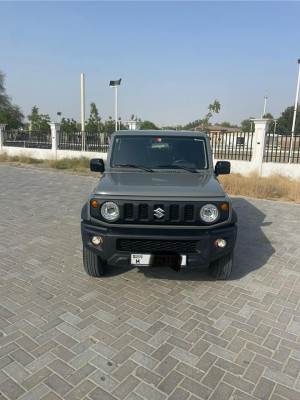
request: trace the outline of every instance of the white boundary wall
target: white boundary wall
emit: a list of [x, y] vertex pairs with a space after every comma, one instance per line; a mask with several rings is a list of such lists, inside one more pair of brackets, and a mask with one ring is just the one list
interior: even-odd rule
[[[271, 120], [265, 119], [254, 119], [255, 127], [255, 131], [253, 139], [253, 156], [251, 161], [229, 160], [231, 163], [231, 171], [234, 173], [239, 173], [246, 176], [253, 172], [257, 172], [259, 176], [265, 177], [270, 175], [279, 174], [294, 179], [300, 179], [300, 164], [296, 164], [263, 162], [263, 157], [266, 144], [266, 133]], [[25, 156], [40, 159], [46, 159], [53, 160], [65, 158], [78, 158], [82, 157], [93, 158], [101, 158], [106, 160], [107, 156], [107, 153], [67, 150], [62, 150], [58, 149], [58, 139], [60, 124], [58, 123], [51, 123], [52, 145], [52, 149], [23, 148], [19, 147], [4, 146], [3, 133], [5, 126], [4, 124], [0, 124], [0, 154], [6, 154], [10, 156]], [[214, 159], [215, 164], [218, 160], [219, 159]]]
[[[231, 164], [231, 172], [238, 173], [242, 175], [247, 176], [253, 172], [257, 172], [259, 176], [265, 177], [273, 175], [278, 174], [288, 177], [292, 179], [300, 179], [300, 164], [276, 163], [262, 163], [262, 169], [257, 168], [257, 166], [251, 162], [247, 161], [233, 160], [228, 160]], [[225, 161], [223, 160], [214, 159], [214, 164], [218, 161]]]
[[55, 152], [49, 149], [26, 148], [6, 146], [2, 146], [2, 154], [6, 154], [9, 156], [24, 156], [33, 158], [38, 159], [44, 159], [53, 160], [65, 158], [78, 158], [82, 157], [93, 158], [101, 158], [105, 160], [107, 157], [107, 153], [96, 152], [64, 150], [59, 150], [59, 149]]

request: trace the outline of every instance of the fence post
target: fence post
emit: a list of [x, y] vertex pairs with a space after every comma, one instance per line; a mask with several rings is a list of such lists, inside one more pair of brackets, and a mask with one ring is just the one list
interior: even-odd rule
[[59, 144], [60, 126], [62, 124], [58, 123], [52, 123], [54, 122], [50, 123], [51, 131], [51, 138], [52, 136], [51, 147], [52, 153], [55, 159], [57, 158], [57, 149], [59, 148]]
[[4, 143], [4, 131], [7, 124], [2, 124], [1, 122], [0, 127], [0, 152], [2, 152], [2, 150]]
[[259, 176], [263, 175], [262, 174], [262, 167], [264, 159], [264, 155], [266, 146], [266, 135], [268, 131], [269, 123], [273, 120], [269, 119], [265, 119], [261, 118], [263, 119], [252, 119], [255, 125], [255, 128], [253, 142], [253, 150], [252, 161], [255, 168], [258, 172]]

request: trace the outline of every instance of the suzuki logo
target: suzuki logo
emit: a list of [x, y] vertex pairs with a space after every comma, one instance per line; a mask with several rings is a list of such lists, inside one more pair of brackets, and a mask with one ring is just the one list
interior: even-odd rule
[[154, 210], [154, 215], [158, 218], [163, 218], [165, 214], [165, 211], [163, 209], [159, 208], [158, 208]]

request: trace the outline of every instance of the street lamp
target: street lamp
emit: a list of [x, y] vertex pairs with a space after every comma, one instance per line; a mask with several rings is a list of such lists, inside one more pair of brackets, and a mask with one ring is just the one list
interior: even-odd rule
[[297, 87], [296, 92], [296, 96], [294, 110], [292, 127], [292, 131], [290, 147], [289, 158], [289, 164], [291, 161], [291, 157], [293, 144], [295, 127], [296, 119], [298, 104], [299, 89], [300, 83], [300, 59], [298, 59], [299, 68], [298, 77]]
[[264, 99], [264, 109], [262, 117], [264, 117], [266, 113], [266, 104], [268, 97], [268, 92], [265, 92], [264, 97], [265, 101]]
[[117, 89], [120, 85], [121, 81], [121, 79], [113, 81], [110, 81], [109, 86], [115, 88], [115, 131], [119, 130], [118, 129], [118, 125], [117, 114], [118, 116], [117, 107]]

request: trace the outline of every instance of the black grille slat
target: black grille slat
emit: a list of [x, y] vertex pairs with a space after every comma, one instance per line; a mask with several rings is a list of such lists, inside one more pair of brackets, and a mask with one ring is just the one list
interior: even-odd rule
[[190, 253], [195, 253], [196, 249], [197, 241], [167, 240], [159, 240], [137, 239], [117, 239], [117, 249], [121, 251], [127, 251], [139, 253], [167, 252]]
[[170, 205], [170, 219], [171, 221], [175, 221], [179, 220], [179, 205]]
[[125, 203], [127, 204], [124, 204], [124, 219], [132, 220], [134, 215], [134, 208], [133, 204], [129, 203]]
[[185, 221], [193, 221], [194, 219], [194, 206], [192, 205], [186, 205], [185, 208], [184, 213], [184, 217]]
[[150, 217], [149, 216], [148, 204], [140, 204], [139, 207], [139, 219], [142, 220], [146, 220]]

